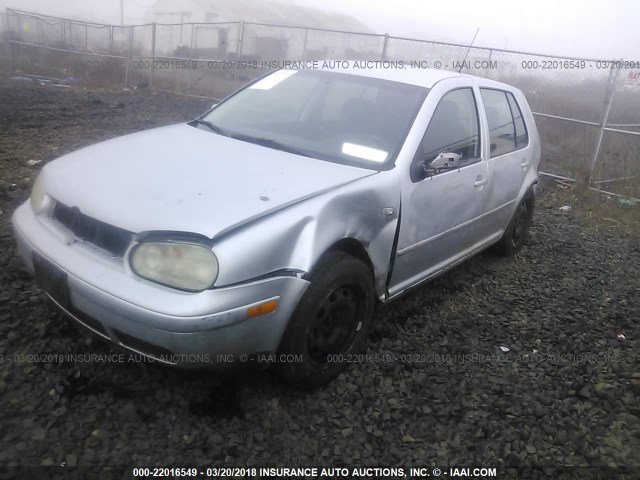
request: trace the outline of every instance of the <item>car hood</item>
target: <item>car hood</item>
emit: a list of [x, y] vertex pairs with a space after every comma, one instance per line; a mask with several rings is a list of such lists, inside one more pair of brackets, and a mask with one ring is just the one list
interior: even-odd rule
[[135, 233], [162, 230], [198, 233], [210, 238], [272, 212], [376, 172], [368, 170], [304, 157], [237, 140], [184, 124], [179, 124], [127, 135], [87, 147], [62, 157], [47, 165], [43, 173], [44, 188], [50, 196], [68, 206], [76, 206], [86, 215]]

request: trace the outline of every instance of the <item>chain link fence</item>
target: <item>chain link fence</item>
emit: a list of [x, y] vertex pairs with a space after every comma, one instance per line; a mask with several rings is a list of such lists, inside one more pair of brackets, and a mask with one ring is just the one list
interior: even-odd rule
[[0, 28], [3, 40], [0, 50], [0, 68], [18, 78], [22, 76], [44, 77], [62, 83], [98, 87], [152, 88], [183, 94], [219, 99], [267, 72], [281, 67], [285, 61], [330, 60], [371, 60], [401, 63], [407, 68], [439, 68], [477, 75], [511, 84], [523, 90], [535, 114], [543, 145], [543, 173], [563, 179], [585, 181], [593, 188], [628, 197], [640, 197], [640, 70], [640, 65], [596, 59], [568, 58], [372, 34], [243, 22], [129, 25], [124, 27], [71, 20], [7, 9]]

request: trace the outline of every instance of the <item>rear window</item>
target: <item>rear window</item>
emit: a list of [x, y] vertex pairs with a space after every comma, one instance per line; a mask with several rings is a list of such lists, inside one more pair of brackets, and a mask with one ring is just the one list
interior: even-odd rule
[[512, 93], [499, 90], [482, 88], [481, 91], [483, 102], [487, 116], [490, 136], [490, 157], [495, 157], [506, 154], [525, 147], [528, 143], [528, 136], [521, 110]]

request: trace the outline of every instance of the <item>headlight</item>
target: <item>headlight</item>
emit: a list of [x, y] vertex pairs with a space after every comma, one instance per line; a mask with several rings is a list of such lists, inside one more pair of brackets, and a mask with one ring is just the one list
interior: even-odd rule
[[218, 261], [210, 248], [204, 245], [179, 241], [164, 240], [144, 242], [135, 247], [130, 258], [130, 264], [133, 271], [139, 276], [161, 284], [179, 289], [191, 291], [201, 291], [213, 285], [218, 275]]
[[32, 188], [30, 199], [30, 203], [32, 208], [35, 213], [37, 213], [44, 207], [45, 199], [45, 192], [42, 179], [42, 175], [38, 174]]

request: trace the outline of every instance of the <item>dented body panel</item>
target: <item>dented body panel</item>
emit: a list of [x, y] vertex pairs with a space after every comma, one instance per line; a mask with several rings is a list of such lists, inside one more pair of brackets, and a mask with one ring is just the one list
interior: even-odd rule
[[[360, 243], [369, 257], [372, 266], [378, 296], [383, 300], [386, 289], [386, 281], [397, 224], [400, 201], [395, 175], [390, 172], [381, 172], [340, 187], [248, 224], [216, 239], [214, 248], [221, 265], [219, 282], [224, 285], [237, 283], [266, 273], [289, 269], [294, 269], [303, 272], [310, 272], [321, 256], [334, 244], [344, 239], [351, 239]], [[260, 241], [261, 249], [252, 248], [256, 241], [256, 232], [271, 232]], [[240, 259], [237, 254], [238, 248], [245, 253]], [[224, 264], [233, 264], [234, 268], [225, 269]], [[384, 209], [390, 209], [394, 212], [386, 215]]]

